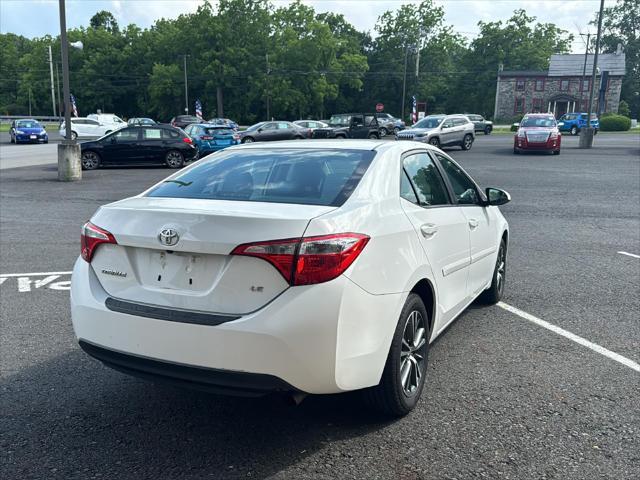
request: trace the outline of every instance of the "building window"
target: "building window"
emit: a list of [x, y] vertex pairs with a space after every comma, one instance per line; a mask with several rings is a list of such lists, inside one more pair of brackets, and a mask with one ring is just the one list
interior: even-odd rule
[[568, 91], [569, 89], [570, 82], [569, 79], [561, 79], [560, 82], [560, 91]]
[[532, 107], [533, 113], [544, 113], [542, 112], [543, 106], [543, 99], [541, 98], [534, 98], [533, 100]]
[[523, 98], [517, 98], [515, 99], [514, 112], [515, 114], [519, 114], [524, 113], [525, 105], [525, 99]]
[[545, 81], [545, 79], [543, 78], [537, 78], [535, 82], [535, 91], [544, 91]]
[[590, 79], [583, 79], [581, 82], [581, 92], [588, 92], [590, 89]]
[[525, 80], [523, 79], [516, 79], [516, 91], [524, 91], [525, 89]]

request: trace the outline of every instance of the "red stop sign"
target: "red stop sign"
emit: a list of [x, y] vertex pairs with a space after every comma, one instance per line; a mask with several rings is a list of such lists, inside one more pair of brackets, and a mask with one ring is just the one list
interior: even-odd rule
[[382, 112], [384, 109], [384, 105], [381, 103], [377, 103], [375, 109], [376, 107], [376, 112]]

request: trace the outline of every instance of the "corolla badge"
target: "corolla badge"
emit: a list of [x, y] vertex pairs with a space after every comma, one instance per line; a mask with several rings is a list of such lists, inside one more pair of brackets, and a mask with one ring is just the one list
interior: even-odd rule
[[161, 244], [167, 246], [173, 246], [177, 244], [180, 238], [178, 233], [174, 228], [163, 227], [158, 235], [158, 239]]

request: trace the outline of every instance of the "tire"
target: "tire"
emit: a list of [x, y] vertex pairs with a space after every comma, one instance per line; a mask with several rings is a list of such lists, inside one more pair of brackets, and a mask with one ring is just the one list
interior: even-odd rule
[[101, 161], [99, 154], [93, 151], [86, 151], [82, 152], [81, 161], [81, 166], [82, 170], [93, 170], [97, 169], [100, 165]]
[[75, 131], [72, 131], [71, 134], [71, 140], [75, 141], [76, 140], [78, 135], [77, 134]]
[[440, 146], [439, 138], [438, 137], [434, 137], [430, 139], [429, 139], [428, 143], [431, 145], [436, 147], [439, 148]]
[[466, 134], [463, 139], [463, 141], [461, 145], [462, 150], [466, 151], [470, 150], [473, 144], [473, 136], [470, 134]]
[[492, 127], [490, 126], [486, 126], [484, 130], [484, 135], [488, 135], [491, 134], [492, 130]]
[[184, 164], [184, 155], [180, 152], [176, 150], [170, 150], [165, 156], [165, 163], [168, 168], [175, 169], [182, 168]]
[[514, 147], [513, 152], [515, 154], [520, 154], [520, 150]]
[[504, 286], [506, 278], [506, 255], [507, 249], [504, 237], [501, 241], [493, 274], [491, 286], [480, 295], [478, 299], [481, 303], [488, 304], [493, 304], [497, 303], [501, 300], [504, 290]]
[[385, 127], [381, 127], [379, 130], [380, 134], [380, 137], [384, 137], [384, 136], [388, 135], [389, 132], [388, 131]]
[[346, 136], [342, 134], [338, 135], [337, 134], [335, 138], [337, 139], [341, 139], [340, 140], [346, 139]]
[[10, 137], [10, 142], [11, 144], [15, 144], [16, 143], [15, 139], [11, 136]]
[[571, 127], [570, 132], [571, 135], [574, 136], [578, 135], [579, 132], [577, 127], [575, 125]]
[[598, 131], [598, 129], [594, 129], [594, 136], [597, 135]]
[[245, 144], [246, 143], [253, 143], [255, 140], [251, 137], [244, 137], [241, 142], [241, 143]]
[[302, 140], [305, 138], [301, 136], [296, 136], [295, 135], [294, 140]]
[[372, 134], [369, 134], [368, 138], [371, 139], [380, 139], [380, 136], [374, 133], [370, 133]]
[[[402, 310], [392, 341], [380, 383], [363, 391], [364, 401], [369, 407], [386, 415], [398, 417], [408, 414], [416, 405], [424, 387], [428, 363], [429, 337], [429, 317], [422, 299], [412, 292], [408, 297]], [[401, 381], [404, 375], [405, 382]]]
[[560, 150], [555, 150], [554, 152], [553, 150], [553, 155], [558, 155], [560, 154]]
[[394, 133], [394, 135], [396, 135], [402, 130], [398, 127], [394, 127], [393, 131]]

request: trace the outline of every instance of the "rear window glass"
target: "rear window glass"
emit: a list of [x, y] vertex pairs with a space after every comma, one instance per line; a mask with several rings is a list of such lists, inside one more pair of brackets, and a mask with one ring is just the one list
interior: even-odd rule
[[180, 175], [163, 183], [147, 195], [153, 197], [186, 198], [247, 201], [335, 206], [340, 206], [347, 200], [362, 178], [375, 154], [373, 151], [351, 150], [272, 150], [246, 149], [218, 153]]
[[206, 134], [211, 135], [233, 135], [234, 133], [235, 132], [231, 129], [227, 128], [221, 128], [217, 127], [219, 128], [204, 128]]

